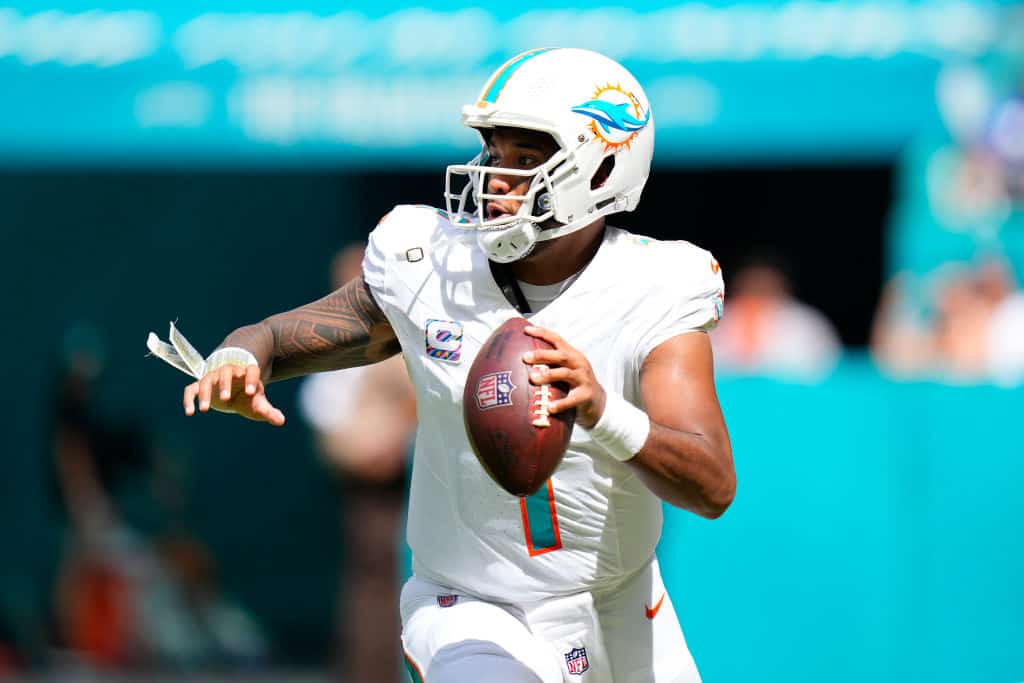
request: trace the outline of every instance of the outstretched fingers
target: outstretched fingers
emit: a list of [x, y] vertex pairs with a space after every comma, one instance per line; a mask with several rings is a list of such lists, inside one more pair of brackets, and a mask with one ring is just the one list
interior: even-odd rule
[[266, 397], [264, 385], [260, 377], [260, 368], [256, 365], [245, 367], [230, 365], [210, 372], [198, 381], [185, 387], [183, 395], [183, 408], [186, 415], [191, 416], [195, 414], [197, 400], [199, 412], [207, 412], [211, 407], [223, 412], [234, 412], [250, 419], [268, 422], [277, 427], [285, 424], [285, 417], [282, 411], [276, 408]]
[[216, 373], [208, 373], [199, 380], [198, 391], [199, 408], [200, 412], [205, 412], [209, 410], [210, 406], [213, 388], [218, 378]]
[[265, 393], [261, 392], [254, 396], [252, 400], [252, 409], [257, 419], [263, 419], [275, 426], [282, 426], [285, 422], [285, 417], [282, 411], [273, 406], [267, 398]]
[[260, 369], [258, 365], [250, 365], [245, 370], [245, 394], [252, 396], [256, 394], [257, 387], [260, 382]]
[[231, 365], [228, 365], [221, 368], [217, 371], [220, 391], [220, 400], [226, 402], [231, 399], [234, 376], [241, 376], [244, 372], [243, 368]]
[[190, 416], [194, 414], [195, 410], [195, 402], [199, 389], [199, 382], [194, 382], [185, 387], [183, 397], [183, 405], [186, 416]]

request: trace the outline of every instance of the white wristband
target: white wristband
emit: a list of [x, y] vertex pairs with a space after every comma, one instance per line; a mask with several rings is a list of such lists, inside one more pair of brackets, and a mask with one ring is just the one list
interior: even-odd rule
[[151, 353], [188, 375], [196, 379], [202, 379], [207, 373], [229, 365], [247, 367], [259, 364], [254, 355], [246, 349], [238, 347], [227, 347], [217, 350], [204, 360], [202, 356], [171, 321], [169, 335], [170, 343], [159, 340], [155, 333], [150, 332], [147, 338], [147, 347]]
[[206, 373], [216, 370], [228, 365], [235, 365], [243, 368], [259, 364], [253, 354], [244, 348], [236, 347], [225, 347], [215, 351], [207, 358], [205, 368]]
[[627, 461], [636, 455], [644, 445], [650, 432], [650, 420], [645, 412], [628, 402], [620, 393], [608, 392], [604, 412], [598, 422], [589, 431], [591, 438], [607, 450], [615, 458], [620, 461]]

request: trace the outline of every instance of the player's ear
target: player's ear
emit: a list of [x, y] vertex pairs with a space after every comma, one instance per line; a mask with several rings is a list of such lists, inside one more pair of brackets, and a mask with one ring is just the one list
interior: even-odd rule
[[592, 177], [591, 182], [591, 189], [594, 190], [604, 185], [613, 170], [615, 163], [615, 159], [614, 155], [608, 155], [602, 162]]

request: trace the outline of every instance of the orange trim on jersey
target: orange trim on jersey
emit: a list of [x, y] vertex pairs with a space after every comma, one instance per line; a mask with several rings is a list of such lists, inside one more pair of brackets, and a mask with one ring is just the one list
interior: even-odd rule
[[551, 478], [547, 482], [549, 506], [553, 531], [555, 542], [553, 546], [536, 549], [533, 544], [528, 512], [525, 498], [520, 498], [521, 513], [524, 527], [527, 548], [530, 557], [534, 557], [563, 548], [560, 536], [560, 532], [554, 498], [553, 483]]
[[425, 679], [420, 668], [412, 659], [408, 652], [403, 649], [403, 656], [407, 665], [407, 668], [411, 678], [413, 679], [413, 683], [424, 683]]

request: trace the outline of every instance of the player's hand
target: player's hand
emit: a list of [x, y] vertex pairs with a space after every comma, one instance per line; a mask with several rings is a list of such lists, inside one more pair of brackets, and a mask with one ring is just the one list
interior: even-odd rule
[[184, 391], [183, 403], [186, 416], [194, 416], [196, 399], [198, 398], [200, 412], [207, 412], [210, 408], [222, 412], [235, 413], [252, 420], [268, 422], [275, 426], [282, 426], [285, 421], [284, 414], [270, 403], [265, 394], [265, 386], [260, 377], [260, 369], [256, 364], [245, 368], [235, 365], [227, 365], [206, 374], [202, 379], [187, 386]]
[[524, 327], [525, 334], [548, 341], [554, 349], [540, 349], [524, 354], [523, 361], [531, 365], [546, 365], [548, 369], [533, 369], [530, 376], [531, 383], [537, 385], [564, 382], [571, 388], [565, 398], [552, 402], [548, 410], [552, 415], [570, 408], [576, 407], [576, 421], [581, 427], [589, 429], [597, 423], [604, 411], [606, 400], [606, 393], [594, 374], [591, 364], [584, 354], [570, 345], [560, 336], [551, 330], [535, 326]]

